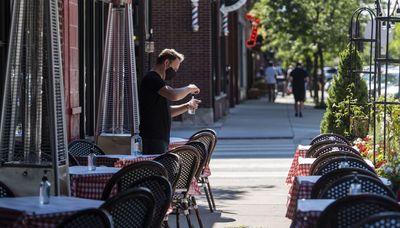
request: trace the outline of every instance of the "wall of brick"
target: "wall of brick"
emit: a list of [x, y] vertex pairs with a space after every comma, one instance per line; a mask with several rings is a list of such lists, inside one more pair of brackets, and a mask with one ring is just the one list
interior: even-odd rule
[[195, 97], [202, 100], [201, 108], [212, 108], [212, 103], [213, 95], [212, 91], [211, 64], [211, 18], [210, 1], [199, 1], [199, 24], [200, 28], [198, 32], [193, 32], [191, 25], [191, 12], [192, 8], [190, 0], [153, 0], [153, 8], [152, 13], [155, 48], [155, 52], [152, 59], [154, 64], [155, 58], [160, 51], [165, 48], [173, 48], [185, 55], [185, 59], [181, 66], [176, 78], [170, 82], [170, 86], [177, 87], [185, 86], [190, 83], [196, 84], [201, 89], [201, 93]]
[[80, 121], [79, 86], [79, 65], [78, 34], [78, 5], [77, 0], [66, 0], [62, 1], [59, 1], [60, 13], [60, 30], [62, 33], [63, 65], [64, 69], [64, 85], [66, 121], [68, 140], [77, 139], [80, 135]]

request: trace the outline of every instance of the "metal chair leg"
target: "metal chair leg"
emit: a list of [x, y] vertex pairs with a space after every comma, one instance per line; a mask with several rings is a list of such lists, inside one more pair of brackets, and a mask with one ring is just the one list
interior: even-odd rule
[[201, 227], [199, 228], [203, 228], [203, 225], [201, 220], [200, 215], [198, 208], [198, 206], [194, 197], [193, 195], [191, 198], [191, 202], [193, 207], [195, 211], [199, 226]]
[[184, 202], [186, 203], [183, 203], [183, 211], [186, 217], [186, 218], [189, 228], [192, 228], [193, 226], [190, 219], [189, 207], [188, 202]]
[[179, 216], [180, 214], [178, 206], [176, 209], [176, 227], [179, 228], [180, 227]]
[[208, 178], [209, 177], [206, 177], [206, 181], [208, 188], [208, 189], [210, 196], [214, 211], [215, 210], [216, 210], [215, 202], [214, 199], [211, 188]]
[[209, 194], [207, 186], [204, 180], [204, 178], [201, 178], [201, 182], [205, 193], [209, 208], [210, 212], [213, 213], [213, 208], [211, 200]]

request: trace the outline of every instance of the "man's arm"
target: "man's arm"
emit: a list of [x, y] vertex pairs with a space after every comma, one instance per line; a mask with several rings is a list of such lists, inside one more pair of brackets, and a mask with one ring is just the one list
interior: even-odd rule
[[166, 98], [171, 101], [178, 101], [184, 98], [189, 94], [197, 94], [201, 91], [200, 90], [196, 85], [191, 84], [187, 86], [180, 88], [173, 88], [169, 86], [165, 86], [161, 88], [158, 92], [160, 95]]
[[180, 105], [176, 105], [170, 106], [171, 112], [171, 116], [172, 118], [180, 115], [186, 112], [191, 108], [195, 110], [199, 108], [198, 107], [199, 103], [201, 103], [201, 100], [195, 99]]
[[180, 115], [188, 111], [189, 108], [189, 104], [187, 103], [183, 103], [185, 104], [170, 106], [171, 112], [171, 116], [172, 118]]

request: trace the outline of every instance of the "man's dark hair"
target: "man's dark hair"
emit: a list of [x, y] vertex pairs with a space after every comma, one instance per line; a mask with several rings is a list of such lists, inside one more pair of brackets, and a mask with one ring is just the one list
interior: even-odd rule
[[181, 62], [184, 60], [184, 55], [180, 53], [173, 49], [164, 49], [158, 56], [156, 62], [156, 64], [161, 64], [166, 60], [174, 61], [175, 60], [178, 58]]

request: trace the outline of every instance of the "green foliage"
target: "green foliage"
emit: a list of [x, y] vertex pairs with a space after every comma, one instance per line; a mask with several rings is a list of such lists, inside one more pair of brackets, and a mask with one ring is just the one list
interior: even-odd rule
[[368, 117], [368, 91], [365, 81], [363, 81], [358, 73], [352, 73], [351, 70], [361, 70], [362, 66], [361, 62], [361, 58], [358, 52], [349, 45], [340, 55], [339, 67], [337, 76], [333, 79], [332, 84], [328, 92], [329, 96], [327, 100], [327, 108], [321, 123], [321, 132], [326, 133], [331, 132], [344, 135], [350, 138], [363, 137], [368, 134], [368, 127], [359, 124], [366, 122], [365, 121]]
[[360, 1], [348, 0], [270, 0], [258, 0], [254, 6], [252, 12], [256, 15], [261, 18], [264, 32], [266, 36], [264, 49], [275, 50], [278, 58], [281, 58], [284, 64], [287, 65], [296, 61], [301, 61], [305, 62], [306, 58], [312, 56], [317, 51], [316, 46], [318, 45], [323, 49], [324, 55], [329, 52], [328, 58], [334, 58], [338, 56], [339, 51], [344, 49], [348, 39], [349, 21], [353, 12], [361, 5]]

